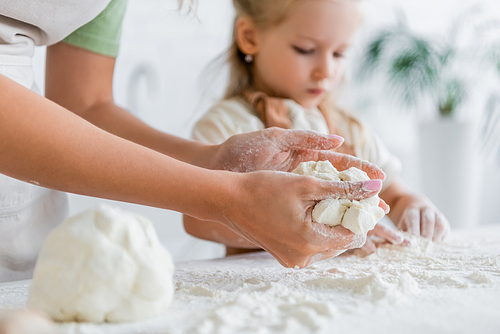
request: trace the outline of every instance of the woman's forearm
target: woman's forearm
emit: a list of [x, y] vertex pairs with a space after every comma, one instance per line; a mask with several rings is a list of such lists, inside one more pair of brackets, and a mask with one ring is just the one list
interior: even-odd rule
[[232, 190], [230, 182], [234, 182], [232, 173], [206, 170], [176, 160], [140, 145], [131, 142], [102, 130], [54, 103], [36, 94], [7, 78], [0, 76], [0, 173], [25, 181], [58, 190], [104, 198], [125, 201], [179, 211], [201, 219], [218, 220], [216, 212], [221, 211], [220, 204]]

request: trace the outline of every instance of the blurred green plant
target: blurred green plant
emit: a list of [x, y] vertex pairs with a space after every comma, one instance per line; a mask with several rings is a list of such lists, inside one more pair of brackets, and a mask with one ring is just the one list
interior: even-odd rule
[[369, 42], [364, 52], [357, 72], [359, 79], [364, 80], [371, 77], [376, 73], [384, 75], [390, 93], [400, 102], [407, 107], [418, 107], [426, 98], [431, 100], [440, 116], [445, 117], [453, 117], [457, 110], [466, 99], [471, 88], [480, 77], [479, 73], [487, 67], [495, 66], [500, 76], [500, 48], [492, 48], [479, 45], [477, 36], [472, 36], [472, 43], [464, 46], [459, 43], [459, 38], [463, 31], [464, 24], [469, 21], [462, 17], [456, 20], [447, 35], [421, 36], [411, 30], [404, 15], [400, 13], [397, 24], [379, 31]]

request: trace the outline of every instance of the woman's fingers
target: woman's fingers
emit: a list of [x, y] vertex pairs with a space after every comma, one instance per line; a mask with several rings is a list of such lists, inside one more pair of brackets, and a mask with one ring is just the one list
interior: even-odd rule
[[390, 208], [388, 204], [382, 199], [380, 199], [379, 202], [379, 207], [383, 209], [386, 215], [390, 212]]
[[284, 151], [291, 150], [330, 150], [341, 146], [344, 141], [343, 137], [335, 135], [327, 135], [319, 133], [315, 131], [307, 130], [285, 130], [278, 128], [267, 128], [265, 134], [269, 140], [273, 142], [279, 149]]
[[320, 245], [317, 253], [323, 253], [329, 250], [342, 250], [362, 247], [365, 241], [365, 236], [355, 234], [351, 231], [340, 225], [336, 226], [330, 226], [315, 222], [312, 221], [312, 216], [307, 218], [308, 223], [306, 225], [313, 238], [309, 237], [311, 243]]
[[[382, 181], [377, 179], [359, 182], [341, 181], [327, 181], [318, 179], [314, 179], [319, 185], [318, 190], [310, 195], [314, 195], [310, 198], [315, 201], [319, 201], [330, 198], [345, 198], [351, 200], [362, 200], [377, 195], [382, 187]], [[304, 178], [309, 176], [300, 176]]]
[[[367, 161], [359, 159], [353, 156], [346, 154], [336, 153], [338, 157], [337, 160], [337, 165], [333, 165], [339, 170], [345, 170], [350, 168], [355, 167], [364, 171], [365, 171], [370, 179], [376, 179], [385, 180], [385, 174], [380, 168], [373, 164]], [[332, 155], [328, 152], [322, 152], [323, 155]]]
[[330, 161], [335, 168], [340, 171], [355, 167], [362, 170], [367, 173], [368, 177], [371, 179], [376, 179], [385, 180], [385, 173], [377, 166], [367, 161], [357, 158], [353, 156], [331, 151], [327, 151], [308, 150], [299, 152], [291, 166], [291, 170], [297, 167], [300, 162], [309, 161]]

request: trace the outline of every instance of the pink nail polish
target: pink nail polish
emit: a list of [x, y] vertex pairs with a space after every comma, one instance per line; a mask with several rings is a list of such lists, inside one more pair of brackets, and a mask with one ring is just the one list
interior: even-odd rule
[[365, 181], [363, 183], [362, 189], [365, 191], [376, 191], [381, 189], [382, 185], [382, 181], [377, 179], [373, 180]]

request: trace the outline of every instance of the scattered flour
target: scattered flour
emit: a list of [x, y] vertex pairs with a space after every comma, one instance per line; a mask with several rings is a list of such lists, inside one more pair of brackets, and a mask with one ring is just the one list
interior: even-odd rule
[[[228, 283], [241, 276], [244, 283], [234, 293], [230, 293], [217, 301], [206, 317], [190, 329], [190, 333], [312, 333], [320, 332], [329, 333], [328, 329], [338, 320], [350, 314], [369, 313], [381, 307], [392, 308], [412, 307], [420, 298], [438, 298], [436, 302], [446, 304], [446, 297], [439, 298], [441, 291], [456, 294], [473, 287], [494, 288], [500, 285], [500, 275], [495, 275], [499, 258], [487, 253], [478, 255], [472, 251], [473, 245], [466, 246], [462, 241], [436, 244], [427, 239], [407, 234], [406, 238], [411, 240], [411, 246], [407, 247], [389, 244], [380, 244], [376, 253], [364, 258], [352, 255], [339, 257], [317, 263], [300, 271], [268, 268], [269, 261], [275, 262], [264, 254], [253, 256], [252, 265], [261, 269], [239, 271], [231, 269], [222, 272], [220, 278]], [[206, 272], [196, 273], [190, 273], [191, 284], [196, 285], [207, 281]], [[222, 282], [212, 285], [214, 290], [225, 291], [226, 285]], [[184, 290], [175, 293], [184, 294]], [[233, 266], [238, 260], [234, 258]]]
[[[219, 260], [178, 263], [174, 278], [176, 291], [173, 303], [166, 313], [148, 321], [125, 324], [57, 324], [62, 334], [89, 333], [97, 334], [140, 333], [169, 333], [173, 334], [218, 333], [326, 333], [368, 333], [378, 334], [392, 332], [409, 333], [467, 333], [496, 334], [500, 325], [498, 314], [500, 306], [500, 227], [495, 232], [477, 236], [465, 232], [459, 239], [453, 232], [451, 240], [443, 243], [434, 243], [426, 239], [410, 235], [411, 247], [379, 243], [376, 253], [364, 258], [349, 254], [316, 263], [301, 270], [283, 268], [267, 253], [246, 254]], [[12, 302], [12, 306], [22, 307], [27, 297], [28, 284], [20, 284], [18, 290], [0, 286], [0, 300]]]
[[[327, 199], [319, 202], [314, 208], [312, 214], [314, 221], [330, 226], [342, 225], [356, 234], [364, 234], [375, 227], [376, 223], [384, 217], [385, 213], [379, 206], [379, 196], [373, 196], [373, 197], [359, 201], [340, 198], [336, 199]], [[365, 181], [370, 179], [365, 172], [359, 169], [352, 167], [347, 170], [339, 172], [329, 161], [322, 161], [318, 162], [312, 161], [299, 163], [299, 165], [292, 173], [311, 176], [325, 180], [336, 181]]]

